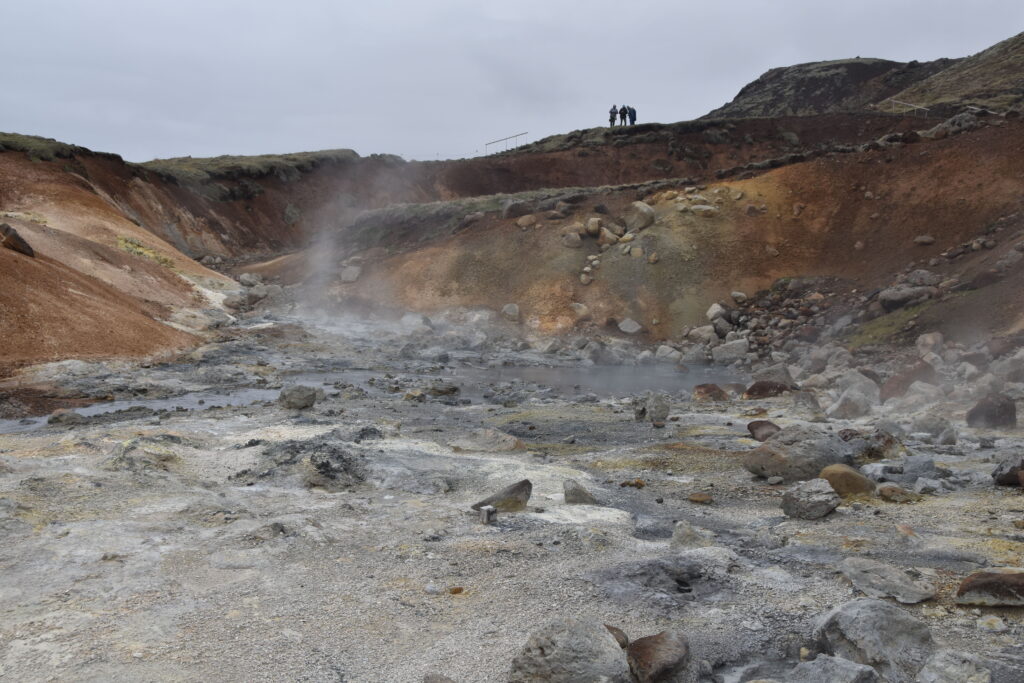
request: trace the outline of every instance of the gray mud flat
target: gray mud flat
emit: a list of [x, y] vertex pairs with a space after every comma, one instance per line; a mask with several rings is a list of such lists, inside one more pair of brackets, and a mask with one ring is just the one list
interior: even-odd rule
[[[128, 382], [187, 398], [138, 413], [92, 413], [81, 426], [33, 425], [31, 431], [0, 434], [0, 678], [7, 680], [417, 681], [434, 672], [461, 682], [504, 680], [532, 630], [555, 617], [571, 616], [620, 627], [634, 639], [671, 628], [688, 635], [694, 663], [686, 680], [746, 680], [789, 671], [812, 643], [816, 619], [834, 606], [862, 596], [838, 570], [847, 557], [867, 557], [902, 569], [938, 589], [935, 599], [900, 607], [927, 624], [941, 647], [996, 657], [1019, 645], [1024, 631], [1020, 609], [957, 607], [952, 598], [960, 579], [974, 569], [1021, 562], [1024, 506], [1019, 490], [969, 486], [900, 506], [869, 497], [846, 502], [823, 520], [788, 519], [779, 508], [784, 488], [756, 480], [741, 466], [742, 454], [758, 445], [744, 428], [754, 407], [784, 427], [806, 419], [789, 398], [691, 404], [687, 381], [668, 386], [672, 416], [663, 429], [635, 420], [631, 397], [642, 386], [617, 387], [615, 374], [575, 381], [596, 370], [574, 366], [548, 383], [534, 355], [478, 352], [470, 362], [434, 363], [401, 359], [402, 338], [326, 333], [311, 327], [304, 339], [209, 346], [178, 365], [77, 376], [75, 385], [102, 394]], [[485, 526], [469, 505], [523, 478], [534, 485], [528, 507]], [[958, 472], [988, 472], [991, 454], [967, 445], [955, 452], [919, 443], [914, 448]], [[325, 397], [310, 410], [290, 411], [268, 399], [297, 378], [317, 379]], [[567, 505], [561, 496], [566, 479], [579, 481], [602, 505]], [[247, 392], [243, 405], [213, 405], [216, 391]], [[676, 521], [692, 524], [700, 542], [672, 540]], [[532, 365], [528, 370], [483, 371], [504, 361]], [[1001, 617], [1005, 630], [980, 629], [979, 617]], [[694, 493], [710, 494], [710, 505], [690, 501]], [[1002, 445], [1019, 449], [1024, 441], [1011, 435]]]

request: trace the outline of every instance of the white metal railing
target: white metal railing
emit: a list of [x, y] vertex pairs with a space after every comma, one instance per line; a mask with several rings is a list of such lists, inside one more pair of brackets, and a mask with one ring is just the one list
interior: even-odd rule
[[896, 109], [897, 106], [906, 108], [900, 111], [900, 113], [906, 113], [909, 111], [913, 111], [916, 115], [927, 116], [930, 109], [926, 107], [904, 102], [892, 98], [888, 98], [877, 104], [876, 106], [880, 108], [888, 102], [890, 105], [890, 113], [897, 113]]
[[489, 154], [489, 146], [504, 142], [505, 143], [505, 152], [509, 149], [508, 141], [512, 140], [515, 141], [511, 148], [514, 149], [518, 146], [518, 138], [529, 134], [527, 132], [521, 133], [505, 137], [500, 139], [485, 143], [485, 154]]

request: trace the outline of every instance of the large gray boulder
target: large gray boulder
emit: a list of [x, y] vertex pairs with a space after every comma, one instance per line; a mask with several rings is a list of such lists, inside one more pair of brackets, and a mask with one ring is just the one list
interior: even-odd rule
[[874, 599], [862, 598], [845, 603], [822, 616], [813, 634], [825, 653], [875, 668], [888, 683], [912, 683], [936, 647], [928, 626], [905, 611], [889, 603]]
[[899, 285], [884, 290], [878, 294], [878, 300], [884, 310], [888, 312], [912, 305], [922, 303], [938, 294], [938, 290], [933, 287], [914, 287]]
[[781, 506], [784, 513], [790, 517], [811, 520], [821, 518], [831, 513], [842, 501], [827, 480], [817, 478], [802, 482], [796, 484], [785, 492], [782, 498]]
[[730, 364], [736, 361], [745, 359], [749, 351], [749, 342], [745, 339], [739, 339], [725, 343], [715, 347], [711, 351], [714, 362], [721, 364]]
[[278, 401], [284, 408], [295, 410], [303, 410], [313, 407], [317, 401], [318, 395], [317, 390], [312, 387], [301, 385], [295, 385], [284, 388], [280, 393]]
[[852, 557], [843, 561], [840, 565], [840, 570], [853, 585], [867, 596], [874, 598], [891, 597], [902, 603], [913, 604], [935, 597], [936, 591], [933, 585], [912, 580], [904, 571], [892, 566], [866, 558]]
[[637, 232], [649, 226], [655, 222], [656, 215], [654, 209], [649, 205], [640, 201], [635, 201], [626, 210], [623, 217], [627, 230], [631, 232]]
[[791, 482], [815, 478], [826, 466], [839, 463], [852, 464], [852, 455], [849, 445], [834, 434], [822, 432], [805, 425], [791, 425], [773, 435], [760, 446], [750, 451], [744, 456], [743, 465], [749, 472], [766, 478], [776, 476], [782, 477], [784, 481]]
[[547, 624], [532, 633], [522, 651], [513, 659], [511, 671], [508, 679], [509, 683], [625, 683], [631, 680], [625, 656], [619, 644], [609, 631], [599, 622], [593, 623], [574, 618], [561, 618]]
[[843, 658], [826, 655], [820, 655], [813, 660], [801, 663], [786, 675], [785, 679], [786, 683], [876, 683], [879, 679], [877, 672], [869, 666], [852, 662]]
[[830, 406], [826, 412], [827, 416], [834, 419], [855, 419], [870, 414], [873, 403], [866, 395], [856, 388], [850, 388], [843, 392], [839, 398]]

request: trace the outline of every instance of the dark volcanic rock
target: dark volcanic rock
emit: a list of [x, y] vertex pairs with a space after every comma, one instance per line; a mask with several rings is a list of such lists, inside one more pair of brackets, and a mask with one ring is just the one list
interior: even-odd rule
[[627, 649], [627, 658], [630, 669], [638, 683], [658, 683], [674, 681], [685, 669], [689, 661], [689, 645], [685, 635], [672, 631], [664, 631], [655, 635], [643, 637], [630, 643]]
[[729, 401], [728, 394], [720, 387], [716, 384], [701, 384], [694, 387], [692, 394], [692, 401]]
[[1005, 486], [1021, 486], [1020, 476], [1024, 471], [1024, 455], [1016, 455], [1009, 458], [1000, 463], [992, 472], [992, 476], [995, 484]]
[[781, 427], [770, 421], [766, 420], [756, 420], [748, 423], [747, 428], [753, 438], [758, 441], [763, 442], [775, 434], [781, 431]]
[[0, 246], [14, 251], [30, 257], [34, 257], [35, 253], [31, 246], [20, 236], [16, 230], [6, 223], [0, 224]]
[[759, 380], [750, 385], [743, 394], [743, 399], [753, 400], [774, 397], [781, 395], [786, 392], [792, 390], [793, 386], [782, 383], [768, 380]]
[[967, 412], [966, 420], [969, 427], [998, 428], [1002, 427], [1013, 428], [1017, 425], [1016, 407], [1012, 398], [1002, 394], [990, 394], [983, 398], [972, 408]]

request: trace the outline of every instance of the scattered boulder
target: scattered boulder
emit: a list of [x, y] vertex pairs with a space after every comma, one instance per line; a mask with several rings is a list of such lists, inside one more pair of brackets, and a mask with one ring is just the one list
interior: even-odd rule
[[749, 472], [764, 477], [780, 476], [785, 481], [790, 482], [814, 478], [827, 466], [838, 463], [850, 464], [851, 458], [850, 449], [844, 441], [835, 435], [819, 431], [804, 425], [791, 425], [772, 436], [763, 444], [744, 455], [743, 465]]
[[758, 441], [763, 442], [779, 432], [783, 429], [771, 421], [765, 420], [756, 420], [748, 423], [747, 428], [753, 438]]
[[984, 397], [966, 413], [966, 421], [969, 427], [992, 428], [1015, 428], [1017, 424], [1016, 406], [1014, 400], [1004, 394], [994, 393]]
[[627, 648], [627, 658], [629, 669], [638, 683], [667, 683], [675, 680], [683, 673], [689, 661], [689, 645], [685, 636], [675, 631], [664, 631], [655, 635], [640, 638], [630, 643]]
[[646, 399], [646, 417], [654, 424], [663, 424], [667, 421], [670, 411], [670, 405], [669, 398], [666, 394], [660, 393], [654, 393]]
[[957, 604], [993, 606], [1024, 607], [1024, 569], [1012, 567], [996, 567], [974, 572], [967, 576], [961, 583], [956, 593], [955, 600]]
[[718, 303], [713, 303], [706, 312], [706, 316], [709, 321], [713, 321], [719, 318], [725, 317], [728, 315], [728, 311], [725, 307]]
[[630, 232], [637, 232], [649, 226], [655, 222], [656, 215], [654, 209], [649, 205], [643, 202], [637, 201], [631, 204], [626, 210], [623, 217], [626, 227]]
[[514, 303], [508, 303], [503, 306], [501, 310], [502, 316], [511, 321], [518, 322], [520, 317], [520, 310], [518, 305]]
[[875, 483], [854, 468], [844, 464], [832, 464], [820, 470], [819, 478], [827, 480], [835, 492], [842, 497], [861, 495], [871, 495], [875, 489]]
[[573, 618], [561, 618], [549, 623], [532, 633], [522, 651], [514, 658], [508, 679], [509, 683], [582, 683], [594, 681], [606, 681], [610, 683], [624, 683], [629, 680], [629, 671], [621, 647], [613, 635], [601, 624], [587, 622]]
[[262, 278], [259, 274], [246, 272], [241, 274], [238, 279], [238, 282], [245, 287], [255, 287], [262, 284]]
[[617, 326], [620, 331], [626, 334], [633, 335], [638, 333], [643, 330], [643, 326], [631, 318], [626, 318], [619, 322]]
[[744, 392], [742, 398], [748, 400], [756, 400], [775, 397], [779, 396], [791, 390], [793, 385], [770, 380], [759, 380], [752, 383]]
[[729, 396], [719, 385], [710, 383], [696, 385], [693, 390], [691, 397], [693, 401], [697, 402], [712, 401], [729, 401]]
[[892, 398], [903, 396], [914, 382], [936, 383], [937, 379], [936, 371], [933, 366], [923, 361], [917, 362], [892, 376], [883, 383], [880, 392], [880, 400], [884, 402]]
[[575, 249], [582, 247], [583, 243], [581, 236], [578, 232], [570, 231], [562, 234], [560, 238], [562, 246]]
[[992, 471], [992, 476], [995, 484], [1005, 486], [1022, 486], [1020, 479], [1022, 473], [1024, 473], [1024, 455], [1018, 455], [1010, 457], [998, 464], [996, 468]]
[[573, 479], [568, 479], [563, 482], [564, 501], [568, 504], [599, 505], [597, 499], [584, 487], [580, 483]]
[[828, 481], [819, 478], [797, 483], [784, 493], [781, 504], [783, 512], [790, 517], [810, 520], [822, 518], [832, 512], [841, 503], [841, 499], [832, 488]]
[[886, 564], [862, 557], [850, 557], [843, 561], [839, 567], [845, 577], [859, 590], [872, 598], [891, 597], [904, 604], [913, 604], [933, 598], [937, 594], [934, 586], [911, 579], [904, 571]]
[[741, 338], [720, 345], [713, 348], [711, 352], [714, 362], [721, 364], [730, 364], [739, 360], [744, 360], [749, 352], [749, 344], [747, 340]]
[[903, 285], [899, 285], [881, 291], [878, 296], [878, 301], [885, 311], [890, 312], [911, 305], [923, 303], [937, 294], [938, 290], [933, 287], [914, 287]]
[[883, 484], [878, 486], [876, 492], [880, 498], [888, 502], [899, 503], [910, 503], [919, 500], [919, 496], [895, 484]]
[[524, 510], [532, 492], [532, 484], [528, 479], [524, 479], [503, 489], [497, 493], [490, 496], [472, 505], [471, 509], [476, 511], [485, 506], [491, 506], [500, 512], [512, 512]]
[[784, 385], [790, 388], [795, 388], [796, 384], [786, 364], [784, 363], [778, 363], [758, 370], [751, 375], [754, 382], [767, 382]]
[[997, 680], [980, 659], [970, 654], [946, 650], [939, 650], [925, 664], [915, 679], [916, 683], [989, 683]]
[[810, 661], [803, 662], [790, 671], [785, 678], [785, 683], [875, 683], [879, 680], [877, 672], [869, 666], [852, 662], [846, 659], [822, 654]]
[[284, 408], [292, 410], [305, 410], [313, 407], [317, 401], [318, 397], [318, 392], [315, 388], [303, 385], [295, 385], [284, 388], [279, 394], [278, 401]]
[[870, 414], [873, 404], [870, 398], [869, 398], [857, 388], [850, 388], [843, 392], [837, 401], [830, 406], [826, 412], [827, 416], [834, 419], [855, 419]]
[[913, 683], [916, 675], [934, 651], [935, 645], [928, 626], [905, 611], [887, 602], [868, 598], [860, 598], [839, 606], [823, 616], [815, 630], [815, 636], [825, 653], [875, 668], [885, 680], [891, 683]]
[[6, 248], [29, 257], [34, 257], [35, 253], [33, 249], [20, 235], [17, 231], [8, 224], [2, 223], [0, 226], [0, 247]]

